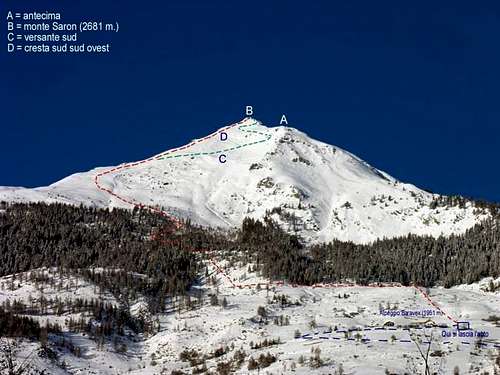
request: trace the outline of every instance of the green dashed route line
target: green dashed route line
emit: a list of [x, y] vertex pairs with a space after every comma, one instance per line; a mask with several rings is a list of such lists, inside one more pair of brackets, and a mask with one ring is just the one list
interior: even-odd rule
[[[273, 136], [256, 130], [250, 130], [247, 128], [257, 125], [259, 122], [254, 120], [254, 124], [239, 125], [236, 123], [221, 129], [203, 138], [194, 141], [182, 147], [172, 149], [165, 152], [141, 161], [121, 165], [99, 173], [94, 176], [94, 182], [97, 188], [128, 204], [141, 208], [146, 208], [155, 213], [174, 220], [174, 222], [180, 223], [178, 218], [156, 207], [138, 202], [131, 198], [126, 198], [117, 194], [110, 189], [101, 185], [99, 181], [100, 177], [114, 173], [119, 170], [127, 169], [156, 160], [163, 160], [183, 157], [206, 156], [232, 151], [269, 141]], [[198, 152], [184, 154], [170, 155], [171, 154], [198, 144], [223, 132], [228, 131], [237, 126], [241, 132], [256, 134], [265, 137], [262, 139], [231, 147], [216, 151]], [[237, 287], [241, 288], [248, 287], [252, 287], [256, 284], [238, 284], [233, 281], [215, 261], [210, 258], [211, 263], [215, 266], [219, 273], [226, 277], [233, 287]], [[443, 311], [440, 307], [435, 304], [427, 294], [419, 287], [414, 285], [413, 288], [416, 288], [428, 301], [431, 305], [440, 311], [450, 320], [457, 324], [457, 321]], [[316, 284], [312, 288], [319, 287], [323, 288], [332, 287], [338, 287], [338, 285]], [[274, 285], [284, 285], [283, 281], [276, 281]], [[298, 286], [293, 283], [292, 286]]]
[[156, 160], [161, 160], [185, 157], [205, 156], [212, 155], [232, 151], [269, 141], [272, 136], [256, 130], [252, 130], [244, 129], [252, 126], [254, 126], [258, 123], [256, 121], [255, 123], [246, 125], [242, 125], [237, 128], [242, 132], [253, 133], [264, 137], [264, 139], [243, 144], [215, 151], [199, 152], [195, 152], [191, 153], [163, 156], [156, 158]]
[[[146, 208], [151, 211], [163, 216], [168, 217], [178, 224], [181, 223], [179, 219], [157, 207], [141, 203], [132, 198], [122, 196], [116, 193], [111, 189], [101, 184], [100, 179], [101, 177], [149, 163], [157, 160], [170, 159], [182, 157], [188, 157], [212, 155], [225, 152], [232, 151], [271, 140], [271, 135], [255, 130], [248, 130], [249, 127], [257, 125], [259, 122], [255, 120], [250, 124], [241, 125], [242, 122], [250, 119], [246, 118], [244, 120], [222, 128], [217, 131], [202, 138], [193, 141], [183, 146], [172, 149], [146, 159], [130, 163], [122, 164], [116, 167], [111, 168], [96, 174], [93, 178], [94, 183], [98, 189], [127, 204], [140, 208]], [[242, 132], [256, 134], [265, 138], [259, 140], [240, 145], [235, 146], [216, 151], [202, 152], [193, 152], [185, 154], [176, 154], [176, 153], [194, 146], [215, 137], [219, 134], [232, 130], [235, 126]]]

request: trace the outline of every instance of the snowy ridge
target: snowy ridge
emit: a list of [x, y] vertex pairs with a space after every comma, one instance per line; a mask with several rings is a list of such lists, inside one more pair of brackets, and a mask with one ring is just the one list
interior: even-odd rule
[[[133, 167], [122, 168], [102, 176], [99, 183], [118, 196], [144, 205], [162, 208], [175, 216], [186, 217], [200, 224], [225, 228], [238, 227], [245, 217], [261, 218], [269, 214], [288, 231], [295, 232], [308, 241], [327, 241], [334, 238], [359, 243], [367, 243], [383, 237], [389, 238], [410, 233], [437, 236], [463, 232], [488, 216], [487, 212], [476, 209], [469, 203], [465, 208], [453, 207], [430, 208], [430, 204], [437, 195], [426, 192], [410, 184], [403, 183], [377, 169], [343, 149], [314, 140], [298, 130], [287, 127], [267, 127], [253, 118], [247, 118], [233, 126], [222, 129], [227, 135], [227, 141], [218, 135], [193, 142], [189, 147], [183, 147], [151, 157], [142, 163], [133, 163]], [[74, 174], [47, 187], [31, 189], [5, 187], [0, 189], [0, 201], [39, 201], [89, 205], [99, 207], [131, 207], [127, 203], [97, 188], [94, 182], [95, 176], [111, 168], [96, 168], [90, 171]], [[218, 161], [221, 154], [226, 156], [225, 164]]]

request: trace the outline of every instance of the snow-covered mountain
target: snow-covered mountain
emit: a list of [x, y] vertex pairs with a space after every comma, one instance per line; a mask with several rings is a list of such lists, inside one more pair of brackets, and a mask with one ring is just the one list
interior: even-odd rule
[[30, 189], [8, 187], [0, 188], [0, 201], [39, 201], [94, 205], [100, 207], [131, 207], [130, 202], [160, 208], [178, 217], [187, 217], [200, 224], [228, 228], [239, 226], [245, 217], [261, 218], [269, 214], [287, 230], [295, 231], [308, 241], [326, 241], [334, 238], [362, 243], [370, 242], [378, 238], [399, 236], [410, 233], [436, 236], [462, 232], [487, 217], [487, 213], [468, 204], [464, 207], [454, 206], [431, 208], [431, 202], [438, 196], [397, 180], [344, 150], [312, 139], [298, 130], [287, 127], [267, 127], [253, 118], [247, 118], [238, 123], [221, 129], [212, 135], [192, 142], [186, 147], [181, 147], [152, 157], [144, 161], [106, 168], [96, 168], [90, 171], [74, 174], [47, 187]]

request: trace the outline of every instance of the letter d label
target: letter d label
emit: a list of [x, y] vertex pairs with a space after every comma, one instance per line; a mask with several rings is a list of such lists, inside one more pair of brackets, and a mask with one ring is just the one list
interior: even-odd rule
[[228, 136], [227, 133], [223, 132], [221, 132], [220, 135], [220, 140], [223, 141], [227, 140]]

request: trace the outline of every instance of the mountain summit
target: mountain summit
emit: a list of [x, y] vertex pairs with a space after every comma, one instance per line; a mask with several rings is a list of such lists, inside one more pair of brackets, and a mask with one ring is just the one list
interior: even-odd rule
[[107, 168], [96, 168], [87, 172], [74, 174], [47, 187], [30, 189], [6, 187], [0, 188], [0, 201], [40, 201], [90, 205], [100, 207], [132, 207], [131, 203], [159, 209], [178, 217], [189, 218], [198, 224], [227, 228], [239, 226], [245, 217], [260, 218], [270, 216], [288, 231], [296, 233], [307, 241], [326, 241], [336, 239], [358, 243], [367, 243], [383, 237], [394, 237], [411, 233], [436, 236], [463, 232], [488, 216], [486, 211], [474, 207], [471, 202], [458, 205], [435, 205], [435, 201], [443, 198], [397, 180], [343, 149], [314, 140], [298, 130], [287, 127], [267, 127], [255, 119], [247, 118], [237, 123], [220, 129], [209, 136], [195, 140], [188, 145], [159, 154], [143, 161]]

